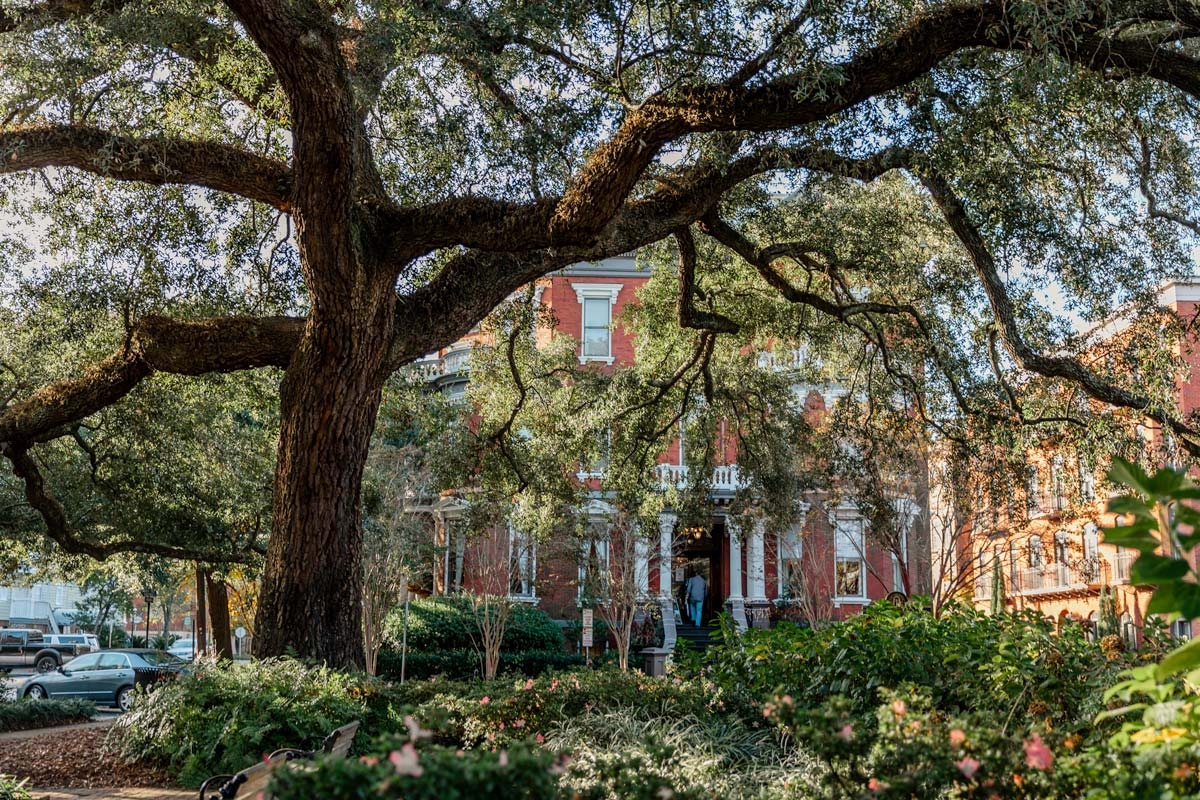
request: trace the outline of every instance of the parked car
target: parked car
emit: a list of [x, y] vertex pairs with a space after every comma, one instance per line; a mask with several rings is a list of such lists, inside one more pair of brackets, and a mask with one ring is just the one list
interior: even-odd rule
[[93, 652], [101, 649], [99, 641], [95, 634], [77, 633], [75, 634], [47, 634], [43, 636], [44, 640], [48, 645], [71, 644], [83, 644], [88, 646]]
[[57, 644], [47, 642], [44, 633], [38, 630], [9, 628], [0, 630], [0, 670], [7, 671], [17, 667], [34, 667], [38, 672], [45, 673], [55, 669], [79, 655], [92, 652], [92, 648], [85, 643]]
[[186, 661], [190, 661], [194, 659], [195, 655], [195, 641], [191, 638], [182, 638], [171, 644], [167, 651], [173, 655]]
[[141, 685], [149, 687], [163, 680], [172, 678], [186, 666], [186, 662], [165, 651], [148, 649], [117, 649], [82, 655], [57, 670], [30, 678], [21, 689], [22, 696], [34, 699], [57, 698], [78, 698], [89, 699], [99, 704], [114, 705], [123, 711], [128, 709], [134, 687]]

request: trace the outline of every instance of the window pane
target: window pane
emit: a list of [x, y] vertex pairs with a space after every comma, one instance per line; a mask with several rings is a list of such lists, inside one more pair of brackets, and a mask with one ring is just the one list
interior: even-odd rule
[[583, 330], [582, 355], [596, 357], [606, 357], [610, 355], [610, 316], [611, 304], [607, 298], [585, 298], [583, 305]]
[[860, 560], [844, 560], [838, 559], [836, 566], [836, 595], [841, 596], [862, 596], [862, 565]]
[[836, 524], [836, 552], [839, 557], [852, 558], [859, 558], [863, 553], [863, 523], [861, 519], [851, 519], [847, 520], [838, 520]]

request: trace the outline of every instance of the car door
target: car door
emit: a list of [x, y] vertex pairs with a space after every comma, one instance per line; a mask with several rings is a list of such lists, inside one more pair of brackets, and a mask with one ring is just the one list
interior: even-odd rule
[[99, 654], [89, 654], [75, 659], [69, 662], [56, 673], [48, 673], [42, 682], [52, 697], [61, 697], [66, 696], [92, 699], [92, 677], [99, 664]]
[[130, 664], [128, 656], [124, 653], [102, 652], [99, 656], [98, 666], [91, 676], [89, 688], [90, 698], [98, 702], [114, 702], [117, 690], [124, 685], [132, 685], [134, 681], [134, 672]]
[[24, 632], [6, 630], [0, 633], [0, 664], [7, 667], [24, 665], [23, 652], [25, 642]]

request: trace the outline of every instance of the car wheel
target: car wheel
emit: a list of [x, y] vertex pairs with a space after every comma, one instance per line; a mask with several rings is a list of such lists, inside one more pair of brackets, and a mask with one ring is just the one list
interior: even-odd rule
[[33, 684], [26, 689], [25, 696], [28, 698], [35, 700], [42, 700], [47, 698], [47, 692], [41, 685]]
[[46, 673], [55, 670], [58, 666], [57, 660], [51, 656], [45, 656], [38, 659], [36, 663], [36, 670], [40, 673]]
[[132, 702], [132, 691], [133, 687], [129, 686], [125, 686], [118, 690], [116, 697], [116, 704], [122, 712], [128, 711]]

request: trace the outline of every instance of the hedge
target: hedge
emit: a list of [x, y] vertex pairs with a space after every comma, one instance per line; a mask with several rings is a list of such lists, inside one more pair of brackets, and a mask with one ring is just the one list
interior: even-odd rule
[[[421, 651], [408, 653], [405, 668], [405, 678], [424, 679], [439, 676], [455, 680], [463, 680], [477, 677], [481, 672], [479, 655], [472, 649], [455, 649], [433, 652]], [[552, 669], [567, 669], [585, 664], [583, 657], [566, 653], [560, 650], [532, 650], [501, 654], [500, 673], [536, 677]], [[388, 680], [399, 680], [401, 673], [401, 654], [399, 649], [385, 648], [380, 653], [377, 673], [380, 678]]]
[[50, 699], [42, 700], [20, 699], [12, 702], [0, 703], [0, 731], [15, 731], [90, 721], [95, 712], [94, 702], [82, 699]]
[[[438, 653], [443, 651], [474, 650], [472, 636], [478, 637], [470, 597], [458, 595], [419, 599], [410, 604], [407, 644], [410, 652]], [[536, 651], [560, 651], [564, 649], [563, 636], [558, 624], [543, 611], [523, 604], [514, 604], [510, 610], [507, 626], [501, 648], [503, 652]], [[403, 636], [403, 607], [398, 607], [389, 614], [385, 622], [385, 645], [399, 650]]]

